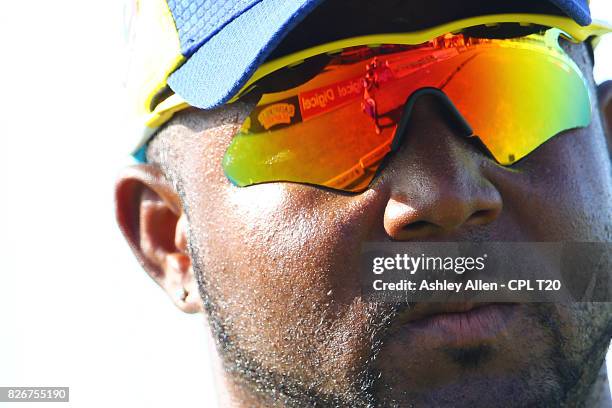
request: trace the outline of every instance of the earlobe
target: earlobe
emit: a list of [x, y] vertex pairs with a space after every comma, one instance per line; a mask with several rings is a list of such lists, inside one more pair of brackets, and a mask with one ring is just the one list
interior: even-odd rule
[[120, 177], [116, 185], [116, 216], [119, 226], [138, 260], [147, 272], [168, 294], [176, 305], [182, 310], [189, 313], [201, 312], [203, 309], [187, 248], [187, 226], [186, 217], [182, 212], [179, 198], [171, 185], [157, 167], [150, 165], [140, 165], [126, 169]]
[[175, 278], [166, 282], [166, 290], [178, 307], [186, 313], [194, 313], [203, 312], [203, 307], [192, 265], [191, 259], [188, 254], [187, 241], [187, 220], [184, 212], [177, 220], [174, 237], [174, 243], [176, 252], [166, 254], [165, 265], [166, 275]]

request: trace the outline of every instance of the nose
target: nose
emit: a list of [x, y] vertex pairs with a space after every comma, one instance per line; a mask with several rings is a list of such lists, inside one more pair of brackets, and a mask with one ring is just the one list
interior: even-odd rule
[[498, 190], [483, 174], [482, 163], [487, 160], [485, 155], [456, 124], [458, 119], [450, 116], [449, 111], [439, 99], [432, 95], [423, 95], [413, 102], [411, 115], [396, 140], [402, 140], [401, 145], [381, 176], [381, 182], [388, 185], [389, 195], [384, 214], [384, 227], [387, 234], [394, 240], [413, 240], [450, 234], [462, 228], [490, 223], [498, 217], [502, 208], [502, 197]]

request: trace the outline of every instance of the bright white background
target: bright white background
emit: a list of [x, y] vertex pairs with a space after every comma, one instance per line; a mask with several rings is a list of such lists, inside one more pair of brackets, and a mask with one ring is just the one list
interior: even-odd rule
[[[90, 1], [50, 1], [4, 2], [0, 16], [0, 79], [0, 289], [0, 386], [70, 386], [73, 407], [145, 407], [212, 406], [215, 400], [207, 333], [202, 317], [181, 314], [137, 265], [114, 224], [112, 199], [113, 181], [119, 168], [128, 161], [122, 82], [126, 73], [122, 0]], [[612, 37], [598, 49], [597, 80], [612, 78]], [[612, 19], [612, 4], [607, 0], [596, 0], [595, 13]], [[25, 408], [34, 404], [19, 404]]]

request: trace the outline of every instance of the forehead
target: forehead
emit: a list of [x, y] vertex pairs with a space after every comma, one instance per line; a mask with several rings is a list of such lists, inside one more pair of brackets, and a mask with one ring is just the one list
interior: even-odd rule
[[377, 33], [408, 32], [435, 26], [446, 22], [480, 15], [514, 13], [538, 13], [564, 15], [559, 9], [546, 0], [426, 0], [326, 0], [285, 37], [268, 59], [271, 60], [287, 54], [320, 44], [344, 38]]

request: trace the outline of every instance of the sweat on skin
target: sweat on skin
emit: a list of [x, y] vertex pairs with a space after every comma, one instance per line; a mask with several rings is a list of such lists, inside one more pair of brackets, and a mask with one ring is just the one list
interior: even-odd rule
[[[364, 194], [344, 194], [312, 186], [288, 183], [273, 183], [237, 188], [226, 179], [220, 163], [231, 140], [256, 103], [249, 99], [211, 111], [187, 110], [176, 115], [151, 143], [147, 153], [150, 164], [127, 168], [117, 183], [117, 217], [126, 239], [147, 271], [183, 311], [204, 313], [216, 342], [221, 365], [220, 374], [227, 406], [346, 406], [358, 407], [427, 406], [610, 406], [604, 358], [612, 333], [612, 307], [607, 304], [522, 304], [514, 306], [504, 329], [494, 338], [458, 342], [405, 329], [400, 323], [417, 316], [423, 305], [404, 306], [363, 303], [357, 277], [360, 245], [367, 241], [404, 240], [457, 241], [612, 241], [612, 170], [604, 127], [612, 118], [597, 113], [610, 111], [612, 90], [604, 84], [599, 90], [601, 107], [593, 100], [594, 119], [588, 128], [571, 130], [555, 137], [511, 168], [498, 165], [474, 145], [456, 136], [435, 99], [423, 97], [416, 104], [402, 147]], [[387, 21], [434, 14], [451, 20], [461, 14], [449, 0], [434, 0], [426, 3], [387, 1], [376, 16], [382, 28]], [[330, 1], [326, 9], [306, 20], [285, 44], [298, 44], [320, 20], [333, 15], [348, 24], [364, 19], [358, 6], [340, 7], [347, 2]], [[589, 57], [584, 45], [563, 45], [585, 73], [595, 94]], [[499, 4], [472, 0], [461, 6], [473, 11]]]

